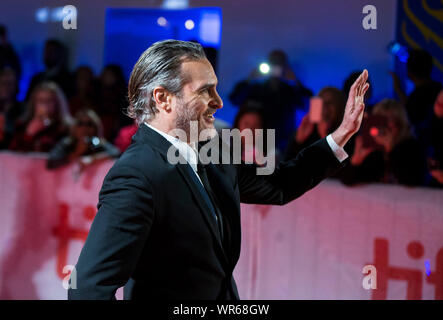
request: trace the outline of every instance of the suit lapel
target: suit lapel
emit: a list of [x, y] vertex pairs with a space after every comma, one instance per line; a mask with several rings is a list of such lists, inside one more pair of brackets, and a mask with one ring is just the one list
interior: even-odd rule
[[[230, 235], [224, 239], [230, 241], [225, 241], [225, 251], [229, 250], [229, 256], [231, 259], [231, 265], [234, 265], [238, 259], [240, 254], [241, 234], [240, 205], [235, 196], [235, 192], [233, 182], [229, 178], [234, 174], [229, 174], [229, 171], [234, 169], [229, 165], [223, 165], [223, 158], [227, 155], [232, 155], [230, 148], [221, 138], [220, 136], [216, 136], [215, 138], [205, 141], [199, 143], [199, 152], [201, 151], [208, 154], [208, 156], [212, 158], [212, 152], [215, 153], [214, 158], [218, 159], [219, 164], [209, 163], [206, 168], [209, 181], [220, 206], [225, 223], [225, 233]], [[204, 146], [212, 142], [214, 143], [219, 142], [215, 145], [208, 145], [209, 149]], [[200, 149], [205, 147], [204, 151]]]
[[177, 164], [176, 166], [179, 171], [191, 190], [193, 194], [196, 198], [196, 201], [199, 206], [201, 210], [200, 211], [213, 236], [215, 237], [218, 248], [220, 249], [225, 260], [228, 261], [224, 250], [218, 229], [217, 223], [215, 220], [208, 203], [209, 199], [202, 186], [189, 164]]
[[208, 179], [209, 177], [214, 192], [220, 204], [220, 209], [225, 220], [225, 224], [230, 241], [229, 246], [226, 250], [230, 250], [231, 263], [235, 263], [238, 259], [240, 254], [241, 232], [240, 209], [239, 205], [235, 200], [232, 183], [230, 182], [219, 168], [213, 164], [209, 164], [207, 167]]

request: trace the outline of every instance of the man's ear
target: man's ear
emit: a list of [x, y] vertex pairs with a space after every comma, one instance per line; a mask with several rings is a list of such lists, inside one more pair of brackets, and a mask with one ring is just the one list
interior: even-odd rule
[[156, 87], [153, 91], [153, 99], [155, 100], [156, 104], [159, 109], [163, 109], [164, 111], [169, 112], [171, 111], [171, 95], [165, 88], [161, 87]]

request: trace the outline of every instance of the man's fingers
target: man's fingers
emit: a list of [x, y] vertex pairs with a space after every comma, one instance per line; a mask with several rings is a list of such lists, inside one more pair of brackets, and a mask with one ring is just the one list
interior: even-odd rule
[[349, 92], [348, 97], [348, 101], [354, 101], [356, 96], [357, 96], [358, 87], [359, 79], [361, 78], [358, 78], [353, 84], [350, 89]]
[[354, 87], [354, 91], [355, 89], [357, 92], [358, 87], [359, 87], [363, 80], [363, 73], [359, 75], [359, 76], [354, 83], [352, 87]]
[[350, 105], [357, 103], [360, 98], [362, 94], [364, 86], [368, 78], [368, 72], [365, 68], [362, 73], [359, 76], [354, 82], [351, 87], [348, 96], [348, 101], [352, 104]]
[[369, 88], [370, 84], [369, 86], [369, 83], [366, 83], [363, 89], [362, 97], [363, 95], [363, 98], [365, 94]]
[[362, 83], [363, 85], [367, 82], [368, 78], [368, 72], [365, 68], [362, 73], [363, 80]]
[[362, 78], [360, 86], [361, 84], [362, 88], [367, 81], [368, 79], [368, 71], [365, 69], [364, 69], [361, 75]]
[[365, 83], [368, 79], [368, 73], [367, 69], [365, 69], [363, 70], [364, 78]]
[[364, 100], [364, 96], [369, 87], [369, 83], [366, 82], [368, 78], [368, 73], [366, 69], [365, 69], [362, 74], [363, 78], [362, 76], [363, 80], [361, 84], [360, 83], [359, 91], [358, 95], [359, 99]]
[[361, 82], [358, 87], [356, 97], [357, 100], [355, 101], [359, 101], [359, 100], [361, 97], [362, 90], [364, 82]]
[[355, 82], [356, 87], [355, 88], [356, 95], [357, 97], [361, 95], [363, 85], [364, 85], [367, 79], [368, 75], [367, 71], [365, 68], [362, 73], [360, 75]]
[[357, 97], [357, 102], [364, 101], [364, 96], [369, 87], [369, 84], [367, 83], [361, 83], [363, 84], [359, 87], [359, 91]]
[[366, 69], [364, 69], [357, 80], [358, 80], [360, 85], [366, 82], [366, 81], [368, 77], [368, 73]]
[[358, 87], [359, 86], [362, 79], [362, 74], [360, 74], [358, 78], [355, 80], [350, 89], [349, 95], [354, 94], [352, 95], [356, 94]]
[[362, 77], [362, 83], [365, 83], [367, 81], [368, 77], [368, 71], [365, 69], [364, 69], [361, 75]]
[[358, 90], [355, 101], [357, 102], [355, 103], [360, 103], [362, 100], [362, 95], [364, 83], [361, 83], [358, 88]]

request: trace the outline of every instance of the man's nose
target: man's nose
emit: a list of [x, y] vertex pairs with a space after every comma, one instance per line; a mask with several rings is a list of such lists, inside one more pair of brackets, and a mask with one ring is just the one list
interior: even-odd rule
[[212, 103], [211, 107], [218, 109], [221, 109], [223, 106], [223, 102], [221, 98], [217, 92], [215, 90], [215, 95], [213, 100]]

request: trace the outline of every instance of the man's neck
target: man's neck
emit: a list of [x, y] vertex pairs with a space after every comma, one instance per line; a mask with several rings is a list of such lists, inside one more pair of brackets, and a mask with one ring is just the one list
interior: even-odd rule
[[153, 121], [146, 121], [145, 123], [154, 128], [166, 134], [170, 135], [170, 133], [174, 128], [167, 124], [167, 123], [151, 120]]
[[182, 140], [180, 137], [172, 135], [171, 134], [175, 128], [176, 127], [163, 123], [161, 123], [157, 121], [152, 121], [150, 122], [144, 122], [148, 125], [154, 128], [159, 131], [163, 132], [163, 133], [168, 135], [174, 138], [177, 138], [183, 142], [187, 143], [190, 146], [194, 148], [195, 147], [195, 143]]

